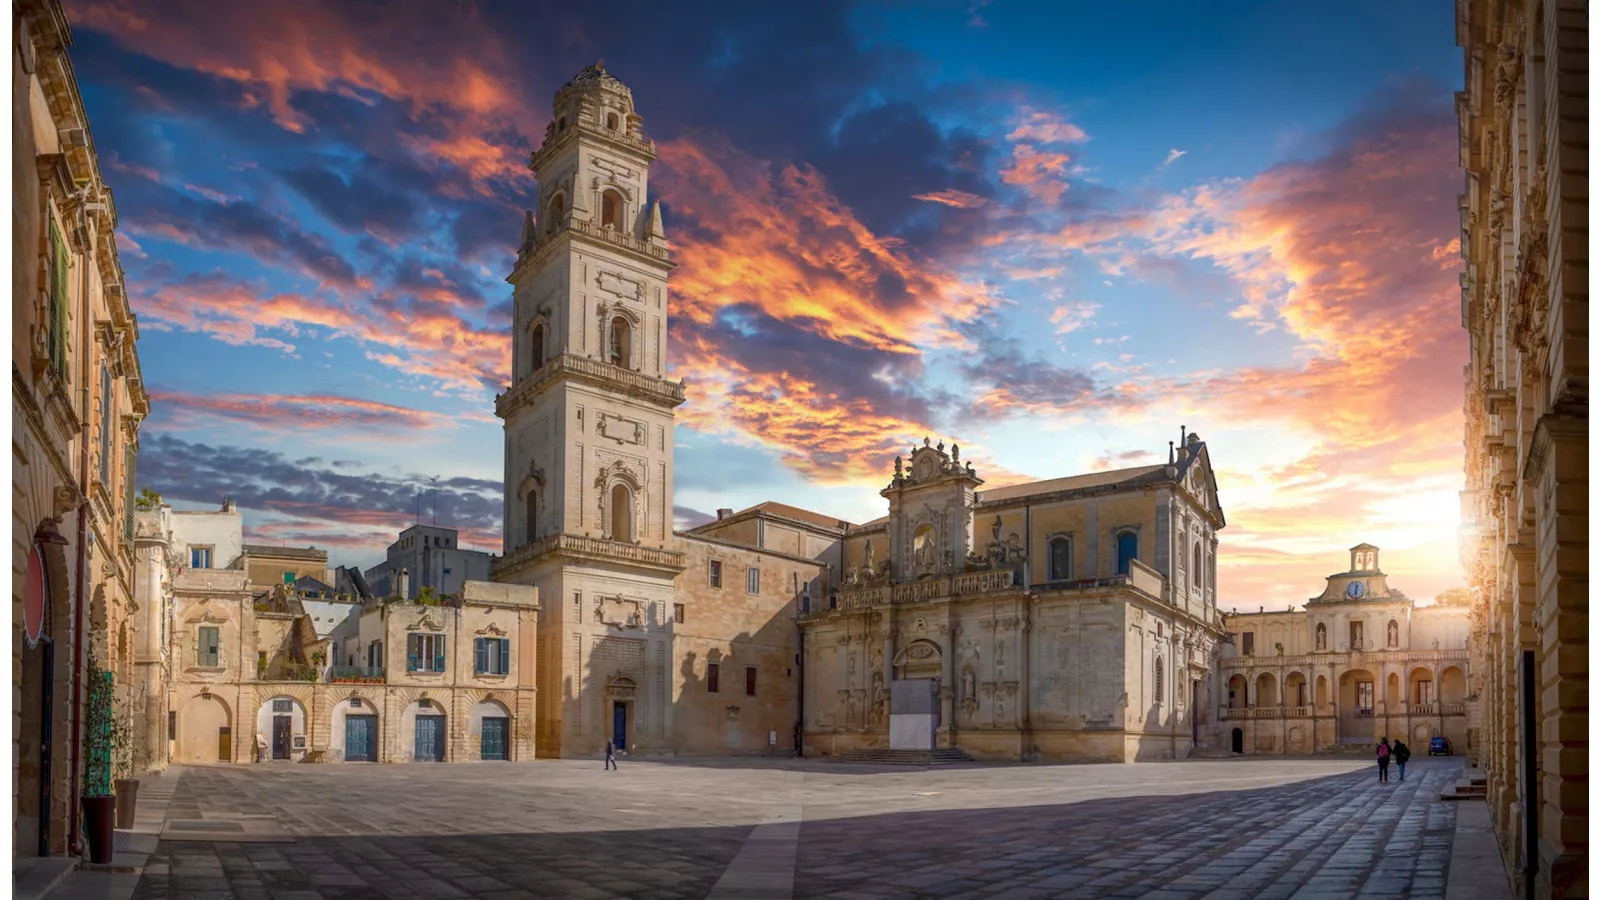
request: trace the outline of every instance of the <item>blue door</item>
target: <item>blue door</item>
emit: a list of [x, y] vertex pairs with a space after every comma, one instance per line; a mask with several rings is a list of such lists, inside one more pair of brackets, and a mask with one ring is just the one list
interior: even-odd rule
[[508, 717], [487, 717], [482, 720], [481, 747], [481, 760], [508, 760]]
[[416, 725], [414, 757], [415, 761], [442, 761], [444, 753], [444, 718], [440, 716], [427, 716], [419, 715], [416, 719]]
[[613, 718], [613, 740], [616, 751], [620, 753], [627, 749], [627, 706], [625, 702], [619, 701], [614, 701]]
[[346, 761], [357, 761], [376, 762], [376, 730], [377, 717], [369, 715], [346, 715], [345, 756]]

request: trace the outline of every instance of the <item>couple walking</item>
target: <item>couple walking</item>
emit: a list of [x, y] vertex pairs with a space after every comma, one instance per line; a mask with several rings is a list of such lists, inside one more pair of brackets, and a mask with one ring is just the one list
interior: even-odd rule
[[1409, 748], [1398, 738], [1391, 747], [1386, 737], [1380, 741], [1377, 750], [1377, 758], [1380, 782], [1386, 782], [1390, 781], [1388, 773], [1391, 761], [1397, 765], [1399, 780], [1404, 781], [1405, 766], [1411, 755]]

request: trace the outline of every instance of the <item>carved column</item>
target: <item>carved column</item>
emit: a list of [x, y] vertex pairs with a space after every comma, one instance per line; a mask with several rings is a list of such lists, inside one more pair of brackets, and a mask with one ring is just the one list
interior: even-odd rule
[[885, 704], [887, 708], [883, 710], [884, 722], [884, 729], [888, 729], [889, 710], [892, 709], [892, 692], [895, 644], [897, 629], [893, 623], [892, 607], [885, 607], [883, 613], [884, 643], [883, 666], [883, 683], [885, 695]]
[[948, 746], [955, 746], [955, 706], [954, 702], [957, 683], [955, 669], [956, 646], [960, 631], [960, 626], [956, 624], [948, 624], [940, 628], [941, 636], [945, 638], [941, 668], [942, 672], [942, 681], [939, 690], [941, 729], [947, 737], [944, 743]]

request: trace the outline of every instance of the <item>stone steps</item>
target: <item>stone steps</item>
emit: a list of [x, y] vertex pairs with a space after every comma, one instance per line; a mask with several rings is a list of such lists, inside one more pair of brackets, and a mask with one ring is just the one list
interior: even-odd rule
[[972, 756], [960, 748], [942, 748], [931, 750], [917, 750], [874, 748], [862, 748], [843, 752], [830, 758], [838, 762], [917, 766], [946, 765], [973, 762]]

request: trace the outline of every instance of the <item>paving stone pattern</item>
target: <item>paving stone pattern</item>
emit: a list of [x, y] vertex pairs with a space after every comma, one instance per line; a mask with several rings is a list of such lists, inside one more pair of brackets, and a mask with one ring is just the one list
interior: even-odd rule
[[[189, 768], [182, 775], [168, 818], [228, 821], [270, 816], [291, 843], [163, 840], [146, 864], [136, 898], [279, 900], [363, 900], [367, 898], [699, 898], [728, 896], [731, 883], [788, 884], [788, 878], [761, 878], [760, 865], [792, 865], [792, 896], [854, 898], [1171, 898], [1311, 900], [1444, 897], [1454, 831], [1455, 805], [1437, 799], [1461, 772], [1457, 759], [1413, 761], [1406, 782], [1377, 783], [1374, 767], [1354, 761], [1267, 758], [1122, 765], [956, 767], [914, 771], [799, 761], [623, 762], [620, 772], [604, 772], [599, 761], [545, 761], [523, 764], [302, 765]], [[778, 806], [804, 823], [798, 828], [772, 824]], [[796, 841], [792, 854], [771, 842]], [[756, 825], [763, 829], [740, 857]]]

